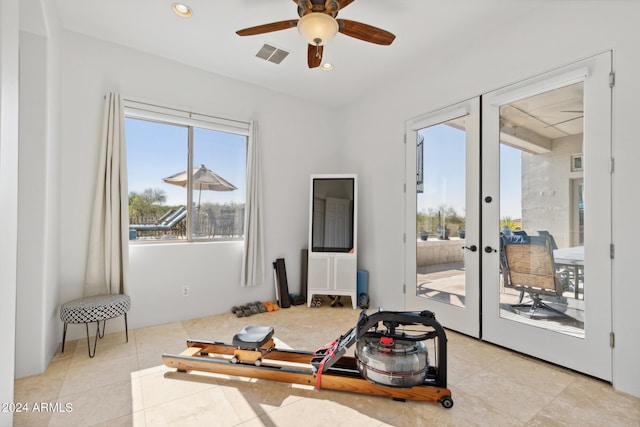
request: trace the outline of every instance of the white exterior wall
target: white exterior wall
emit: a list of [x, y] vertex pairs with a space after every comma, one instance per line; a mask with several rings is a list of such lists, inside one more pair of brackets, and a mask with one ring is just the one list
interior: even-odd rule
[[582, 178], [582, 172], [571, 172], [570, 164], [572, 155], [582, 153], [582, 134], [557, 139], [552, 142], [552, 152], [540, 154], [522, 153], [522, 228], [530, 235], [536, 235], [538, 230], [547, 230], [553, 235], [558, 247], [571, 247], [571, 179]]
[[616, 80], [613, 102], [613, 150], [616, 161], [616, 171], [613, 178], [613, 233], [617, 256], [613, 263], [613, 324], [617, 342], [613, 354], [613, 378], [616, 389], [640, 396], [640, 365], [636, 362], [640, 349], [640, 332], [637, 327], [635, 303], [640, 300], [640, 288], [637, 284], [637, 243], [634, 235], [623, 230], [635, 221], [640, 203], [638, 197], [629, 197], [629, 187], [638, 181], [640, 172], [635, 164], [640, 153], [636, 122], [640, 76], [640, 34], [637, 30], [637, 18], [640, 14], [640, 3], [620, 1], [602, 2], [542, 2], [519, 21], [507, 22], [500, 28], [489, 28], [486, 35], [466, 34], [459, 28], [459, 38], [416, 60], [419, 65], [383, 88], [344, 108], [342, 115], [345, 120], [345, 158], [357, 166], [351, 168], [360, 178], [360, 241], [359, 268], [369, 270], [369, 287], [373, 306], [382, 305], [387, 309], [403, 309], [404, 260], [398, 255], [404, 252], [404, 205], [405, 147], [403, 142], [405, 122], [409, 119], [608, 50], [612, 50]]

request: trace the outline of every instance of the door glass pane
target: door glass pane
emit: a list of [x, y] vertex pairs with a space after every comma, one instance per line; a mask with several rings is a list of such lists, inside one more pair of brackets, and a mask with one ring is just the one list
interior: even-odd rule
[[500, 232], [500, 317], [579, 337], [584, 338], [584, 291], [585, 277], [584, 254], [584, 224], [585, 206], [583, 180], [584, 169], [583, 146], [583, 83], [580, 82], [500, 106], [500, 223], [496, 225], [496, 232]]
[[465, 117], [421, 129], [418, 133], [417, 144], [417, 187], [416, 240], [417, 282], [416, 295], [461, 307], [465, 307], [466, 286], [464, 252], [462, 248], [465, 244], [466, 178], [466, 144]]

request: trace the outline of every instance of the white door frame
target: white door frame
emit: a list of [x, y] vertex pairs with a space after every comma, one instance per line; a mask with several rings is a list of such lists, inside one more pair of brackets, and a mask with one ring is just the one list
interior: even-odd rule
[[480, 134], [479, 109], [480, 105], [479, 98], [474, 98], [410, 120], [406, 124], [405, 150], [406, 154], [405, 200], [405, 228], [406, 232], [405, 245], [405, 309], [417, 311], [428, 309], [435, 313], [439, 322], [445, 327], [475, 337], [480, 337], [480, 325], [479, 300], [480, 296], [479, 277], [479, 249], [473, 252], [468, 250], [464, 251], [466, 283], [465, 306], [464, 308], [421, 297], [415, 295], [416, 285], [416, 232], [417, 195], [416, 186], [417, 165], [416, 144], [419, 130], [465, 116], [468, 117], [466, 128], [466, 210], [466, 246], [474, 245], [479, 248], [479, 169], [480, 163], [479, 150]]
[[[611, 69], [611, 51], [483, 96], [482, 211], [483, 248], [499, 249], [499, 236], [497, 230], [500, 203], [499, 184], [499, 107], [510, 102], [580, 81], [584, 81], [584, 139], [585, 203], [587, 210], [585, 217], [585, 260], [588, 280], [585, 284], [585, 339], [578, 338], [501, 318], [498, 299], [499, 287], [499, 252], [482, 253], [482, 335], [485, 340], [606, 380], [612, 379], [612, 351], [610, 345], [610, 335], [612, 330], [611, 269], [610, 246], [612, 242], [611, 183], [611, 88], [609, 84]], [[486, 202], [485, 197], [491, 197], [491, 202]]]

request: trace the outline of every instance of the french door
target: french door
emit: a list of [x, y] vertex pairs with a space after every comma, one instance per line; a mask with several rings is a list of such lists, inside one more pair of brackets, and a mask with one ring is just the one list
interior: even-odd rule
[[606, 380], [611, 380], [611, 89], [610, 85], [611, 53], [606, 53], [407, 122], [407, 162], [405, 302], [407, 310], [431, 310], [445, 327]]
[[406, 266], [405, 297], [407, 310], [421, 310], [428, 309], [436, 313], [438, 320], [447, 327], [474, 337], [479, 337], [479, 191], [479, 141], [479, 99], [476, 98], [415, 119], [407, 123], [407, 145]]
[[[611, 379], [611, 138], [611, 55], [607, 53], [483, 96], [482, 191], [482, 335], [485, 340], [606, 380]], [[547, 276], [550, 286], [542, 285]], [[546, 270], [538, 264], [544, 259]]]

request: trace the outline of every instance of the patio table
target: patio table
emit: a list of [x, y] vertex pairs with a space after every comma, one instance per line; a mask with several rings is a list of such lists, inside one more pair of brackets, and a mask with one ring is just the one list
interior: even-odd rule
[[[553, 251], [556, 267], [564, 267], [571, 270], [575, 281], [574, 286], [574, 291], [575, 299], [579, 299], [580, 280], [579, 279], [581, 274], [584, 275], [584, 246], [577, 246], [575, 247], [563, 248], [557, 249]], [[584, 289], [584, 282], [583, 287]]]

